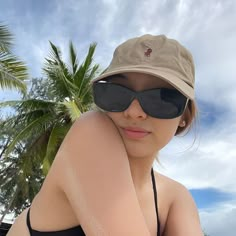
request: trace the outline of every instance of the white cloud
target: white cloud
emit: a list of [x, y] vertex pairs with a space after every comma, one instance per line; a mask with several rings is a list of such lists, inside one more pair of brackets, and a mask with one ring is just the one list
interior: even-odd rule
[[236, 213], [236, 202], [233, 202], [229, 203], [223, 203], [218, 205], [213, 208], [215, 209], [204, 209], [200, 211], [200, 216], [202, 227], [205, 231], [205, 232], [211, 236], [223, 236], [221, 235], [230, 236], [235, 236]]
[[193, 139], [192, 136], [183, 138], [179, 137], [172, 142], [170, 147], [162, 151], [160, 155], [160, 159], [165, 168], [158, 167], [159, 171], [173, 178], [178, 180], [184, 184], [189, 188], [201, 188], [212, 187], [220, 189], [227, 192], [236, 193], [235, 171], [236, 167], [236, 151], [235, 147], [236, 133], [236, 123], [225, 119], [225, 123], [217, 123], [210, 129], [201, 131], [198, 137], [196, 144], [189, 150], [185, 150], [190, 146]]

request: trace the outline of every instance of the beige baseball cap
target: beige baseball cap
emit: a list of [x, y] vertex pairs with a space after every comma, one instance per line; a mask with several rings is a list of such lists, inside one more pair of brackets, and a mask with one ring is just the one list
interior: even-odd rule
[[94, 82], [116, 74], [120, 74], [129, 72], [133, 72], [149, 74], [155, 76], [168, 82], [183, 94], [190, 99], [194, 100], [194, 91], [195, 73], [193, 57], [189, 51], [178, 42], [176, 40], [167, 38], [165, 35], [159, 35], [155, 36], [149, 34], [139, 37], [133, 38], [126, 41], [117, 47], [114, 52], [112, 61], [106, 70], [98, 77], [92, 82]]

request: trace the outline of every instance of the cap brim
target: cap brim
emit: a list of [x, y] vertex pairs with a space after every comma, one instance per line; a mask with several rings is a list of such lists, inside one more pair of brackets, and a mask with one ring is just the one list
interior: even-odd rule
[[184, 77], [179, 74], [176, 73], [176, 72], [166, 68], [156, 67], [155, 68], [149, 67], [148, 68], [144, 67], [127, 67], [123, 68], [119, 68], [118, 70], [111, 70], [106, 72], [102, 74], [94, 80], [91, 82], [94, 82], [108, 77], [117, 74], [125, 73], [130, 72], [134, 72], [147, 74], [159, 77], [159, 78], [164, 80], [170, 84], [178, 90], [187, 97], [192, 100], [194, 99], [194, 89], [188, 84], [184, 81]]

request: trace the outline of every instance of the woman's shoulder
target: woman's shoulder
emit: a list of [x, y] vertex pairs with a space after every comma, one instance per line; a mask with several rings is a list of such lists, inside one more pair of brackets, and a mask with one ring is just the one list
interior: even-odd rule
[[158, 183], [159, 181], [159, 183], [162, 187], [171, 191], [172, 192], [179, 191], [177, 190], [183, 189], [187, 189], [183, 184], [167, 176], [156, 171], [154, 171], [155, 178]]
[[157, 191], [159, 188], [159, 194], [161, 195], [165, 195], [165, 199], [170, 207], [176, 201], [178, 201], [178, 199], [187, 195], [189, 196], [190, 195], [191, 197], [191, 194], [187, 188], [186, 186], [185, 186], [181, 183], [167, 176], [156, 171], [154, 171], [155, 181], [156, 179]]
[[162, 203], [164, 206], [164, 227], [165, 235], [202, 235], [201, 232], [200, 221], [198, 213], [197, 207], [192, 196], [190, 192], [184, 185], [177, 181], [155, 171], [155, 177], [157, 186], [157, 190], [159, 186], [159, 190], [160, 208]]

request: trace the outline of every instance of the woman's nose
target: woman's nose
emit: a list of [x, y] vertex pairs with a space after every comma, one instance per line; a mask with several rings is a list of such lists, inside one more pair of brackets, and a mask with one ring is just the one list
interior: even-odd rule
[[134, 99], [129, 106], [124, 112], [124, 114], [127, 118], [128, 117], [135, 119], [146, 119], [147, 115], [143, 110], [138, 100], [136, 99]]

